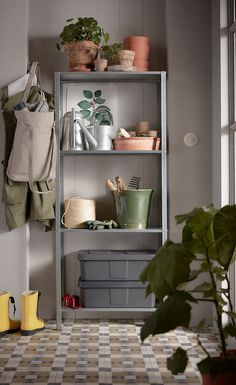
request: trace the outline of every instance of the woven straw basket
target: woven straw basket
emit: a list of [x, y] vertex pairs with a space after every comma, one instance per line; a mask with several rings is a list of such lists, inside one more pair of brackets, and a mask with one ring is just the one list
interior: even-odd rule
[[95, 200], [91, 199], [85, 199], [78, 197], [73, 197], [73, 198], [65, 200], [64, 202], [65, 206], [65, 211], [62, 217], [61, 221], [64, 226], [69, 229], [72, 228], [85, 228], [87, 227], [85, 223], [86, 221], [91, 220], [95, 220], [96, 218], [96, 213]]

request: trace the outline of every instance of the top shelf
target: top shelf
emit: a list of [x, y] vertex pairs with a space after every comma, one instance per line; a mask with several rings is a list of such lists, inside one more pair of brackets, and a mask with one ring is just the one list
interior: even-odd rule
[[138, 71], [130, 72], [132, 71], [126, 72], [113, 72], [109, 71], [103, 72], [97, 72], [91, 71], [93, 72], [57, 72], [56, 77], [59, 81], [63, 83], [90, 82], [134, 82], [151, 83], [149, 82], [156, 83], [160, 83], [162, 78], [165, 78], [167, 72], [163, 71], [158, 71], [136, 72]]

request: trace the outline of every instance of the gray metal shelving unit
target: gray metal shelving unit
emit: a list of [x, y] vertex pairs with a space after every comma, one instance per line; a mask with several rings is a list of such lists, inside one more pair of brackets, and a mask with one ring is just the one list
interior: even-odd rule
[[[79, 72], [59, 72], [55, 73], [55, 88], [56, 110], [55, 121], [56, 119], [57, 151], [56, 192], [56, 209], [55, 232], [55, 256], [56, 278], [56, 309], [57, 329], [61, 328], [62, 315], [83, 318], [96, 318], [100, 315], [104, 317], [116, 318], [124, 317], [128, 318], [145, 317], [153, 311], [153, 309], [89, 309], [83, 309], [75, 310], [61, 307], [61, 295], [62, 271], [61, 267], [62, 261], [63, 238], [67, 232], [71, 232], [78, 233], [91, 231], [84, 229], [72, 229], [68, 230], [61, 227], [61, 208], [63, 200], [63, 175], [61, 165], [64, 157], [74, 155], [81, 156], [92, 155], [97, 156], [106, 155], [111, 156], [115, 154], [120, 156], [125, 155], [133, 156], [142, 155], [152, 155], [160, 158], [161, 164], [161, 202], [162, 214], [161, 227], [150, 228], [143, 230], [128, 230], [122, 229], [102, 230], [98, 230], [99, 232], [124, 233], [138, 233], [147, 234], [154, 233], [162, 235], [162, 243], [166, 242], [168, 229], [167, 225], [167, 146], [166, 109], [166, 72], [162, 71], [151, 71], [147, 72], [102, 72], [98, 73], [94, 72], [87, 73]], [[157, 151], [79, 151], [60, 151], [61, 124], [63, 113], [62, 109], [63, 99], [63, 85], [70, 83], [117, 83], [155, 83], [159, 85], [158, 90], [160, 92], [161, 108], [161, 150]]]

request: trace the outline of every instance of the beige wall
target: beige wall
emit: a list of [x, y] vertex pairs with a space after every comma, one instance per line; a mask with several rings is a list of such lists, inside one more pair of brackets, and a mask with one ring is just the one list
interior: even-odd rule
[[[0, 88], [1, 88], [24, 74], [27, 67], [28, 45], [28, 1], [24, 0], [20, 1], [16, 0], [1, 0], [0, 5], [0, 50], [1, 54], [0, 65]], [[5, 223], [4, 205], [0, 202], [0, 259], [1, 263], [0, 272], [0, 291], [8, 290], [16, 297], [17, 307], [17, 316], [20, 316], [20, 293], [28, 288], [28, 270], [29, 232], [28, 225], [8, 232]], [[5, 130], [2, 117], [0, 113], [0, 161], [4, 156], [4, 150]], [[2, 191], [2, 168], [1, 166], [0, 181], [0, 188]]]
[[[212, 73], [211, 50], [211, 2], [203, 0], [198, 1], [192, 0], [166, 0], [166, 36], [167, 52], [168, 80], [167, 98], [168, 102], [169, 160], [169, 197], [170, 219], [170, 232], [172, 239], [176, 240], [180, 237], [181, 226], [176, 226], [174, 216], [178, 214], [190, 211], [195, 207], [212, 203], [212, 106], [211, 79]], [[201, 304], [201, 313], [198, 306], [194, 311], [193, 324], [204, 317], [209, 322], [211, 318], [211, 304]], [[199, 144], [194, 147], [187, 147], [184, 143], [184, 135], [189, 132], [195, 132], [199, 138]]]

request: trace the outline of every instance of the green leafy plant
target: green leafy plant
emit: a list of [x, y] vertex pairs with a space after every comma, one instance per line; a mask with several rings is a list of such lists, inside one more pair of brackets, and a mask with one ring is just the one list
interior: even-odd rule
[[64, 28], [60, 35], [61, 40], [61, 44], [79, 41], [88, 40], [93, 42], [98, 45], [106, 43], [109, 41], [109, 34], [104, 32], [103, 28], [99, 26], [97, 20], [92, 17], [86, 17], [82, 18], [80, 16], [77, 20], [72, 18], [65, 21], [70, 24], [67, 24]]
[[110, 108], [105, 105], [104, 104], [106, 100], [100, 96], [102, 96], [102, 91], [97, 89], [94, 93], [90, 90], [83, 90], [83, 94], [86, 99], [84, 99], [77, 104], [81, 109], [80, 111], [85, 119], [89, 120], [90, 124], [109, 125], [111, 125], [111, 120], [112, 114], [111, 116]]
[[[157, 309], [141, 328], [141, 338], [143, 342], [150, 335], [165, 333], [178, 327], [190, 328], [192, 304], [200, 304], [204, 301], [208, 301], [214, 305], [218, 333], [220, 342], [221, 356], [217, 358], [210, 357], [209, 353], [202, 344], [198, 335], [204, 325], [204, 320], [201, 321], [196, 329], [196, 340], [208, 356], [197, 365], [201, 373], [208, 373], [213, 377], [223, 371], [236, 372], [236, 366], [231, 354], [227, 350], [227, 336], [236, 337], [236, 314], [233, 309], [230, 293], [230, 284], [228, 273], [230, 265], [235, 259], [236, 233], [236, 205], [228, 205], [217, 211], [212, 205], [206, 208], [197, 208], [186, 214], [176, 216], [177, 224], [184, 224], [181, 243], [175, 243], [169, 240], [163, 245], [149, 264], [142, 273], [140, 277], [142, 281], [148, 283], [147, 294], [154, 293], [159, 302]], [[184, 372], [188, 362], [187, 351], [179, 347], [172, 356], [167, 359], [167, 368], [175, 374]], [[222, 315], [228, 316], [228, 324], [223, 326]], [[222, 288], [223, 280], [225, 284]], [[205, 278], [208, 273], [208, 279]]]
[[115, 64], [116, 60], [116, 58], [118, 50], [123, 49], [123, 44], [119, 43], [113, 43], [115, 44], [107, 45], [103, 45], [101, 49], [101, 53], [100, 53], [102, 58], [107, 59], [108, 63], [108, 65], [112, 65]]

